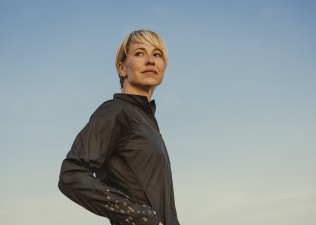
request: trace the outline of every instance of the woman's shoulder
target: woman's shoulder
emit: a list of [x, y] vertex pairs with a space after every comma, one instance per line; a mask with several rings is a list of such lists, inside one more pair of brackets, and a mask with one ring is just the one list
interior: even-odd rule
[[125, 103], [124, 101], [120, 101], [116, 99], [111, 99], [104, 102], [100, 105], [97, 108], [91, 116], [91, 118], [97, 118], [95, 117], [101, 118], [108, 117], [117, 117], [124, 114], [130, 114], [128, 113], [131, 109], [130, 105]]

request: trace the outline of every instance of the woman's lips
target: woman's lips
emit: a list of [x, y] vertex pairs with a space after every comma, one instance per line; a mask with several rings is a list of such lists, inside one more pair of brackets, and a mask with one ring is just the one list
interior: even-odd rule
[[157, 72], [158, 71], [154, 70], [148, 69], [150, 70], [145, 70], [141, 72], [144, 73], [148, 73], [153, 74], [157, 74]]

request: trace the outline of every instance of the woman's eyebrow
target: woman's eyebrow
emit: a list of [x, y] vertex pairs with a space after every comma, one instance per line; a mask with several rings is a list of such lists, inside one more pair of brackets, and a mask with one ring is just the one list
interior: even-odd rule
[[139, 51], [139, 50], [144, 51], [145, 51], [145, 48], [141, 47], [138, 47], [130, 51], [132, 52]]
[[137, 48], [133, 51], [140, 50], [145, 51], [146, 49], [142, 47], [139, 47]]
[[[137, 51], [142, 51], [147, 52], [146, 48], [142, 47], [138, 47], [129, 52], [132, 53], [133, 53]], [[155, 48], [150, 52], [154, 52], [152, 53], [159, 51], [161, 53], [163, 53], [161, 49], [157, 48]]]

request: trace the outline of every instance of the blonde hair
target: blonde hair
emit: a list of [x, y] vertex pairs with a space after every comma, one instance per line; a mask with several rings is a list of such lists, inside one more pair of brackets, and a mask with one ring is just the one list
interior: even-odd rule
[[[166, 64], [168, 63], [168, 53], [166, 45], [164, 41], [158, 34], [154, 32], [149, 30], [141, 29], [142, 30], [137, 30], [130, 33], [122, 42], [119, 46], [117, 50], [115, 63], [117, 71], [119, 71], [119, 64], [120, 62], [124, 62], [127, 56], [129, 51], [129, 47], [131, 42], [138, 43], [149, 43], [162, 52], [162, 57]], [[119, 75], [121, 87], [122, 89], [123, 85], [123, 79], [125, 79]]]

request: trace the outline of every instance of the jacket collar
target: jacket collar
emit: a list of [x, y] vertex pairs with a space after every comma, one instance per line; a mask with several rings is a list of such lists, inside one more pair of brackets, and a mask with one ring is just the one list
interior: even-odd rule
[[116, 93], [115, 95], [114, 93], [113, 99], [119, 99], [124, 100], [138, 106], [144, 110], [146, 111], [150, 111], [155, 114], [156, 108], [155, 100], [152, 100], [149, 102], [146, 96], [136, 95], [120, 93]]

